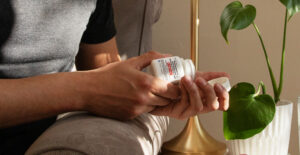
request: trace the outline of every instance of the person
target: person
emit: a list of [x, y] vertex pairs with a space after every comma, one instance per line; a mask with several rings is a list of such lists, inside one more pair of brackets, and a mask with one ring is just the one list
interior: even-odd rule
[[[203, 73], [198, 71], [194, 81], [189, 77], [182, 78], [180, 86], [169, 83], [140, 71], [155, 59], [170, 56], [151, 51], [140, 56], [121, 61], [116, 44], [112, 5], [111, 0], [88, 0], [65, 1], [1, 0], [0, 5], [1, 9], [0, 20], [0, 47], [1, 60], [0, 67], [0, 111], [0, 154], [23, 154], [36, 138], [55, 121], [58, 114], [73, 111], [87, 111], [103, 117], [124, 120], [133, 119], [143, 113], [151, 113], [157, 115], [169, 116], [182, 119], [201, 113], [217, 110], [226, 110], [228, 106], [228, 92], [220, 85], [210, 86], [206, 81], [222, 76], [229, 76], [225, 73], [211, 72]], [[75, 62], [78, 71], [70, 72]]]

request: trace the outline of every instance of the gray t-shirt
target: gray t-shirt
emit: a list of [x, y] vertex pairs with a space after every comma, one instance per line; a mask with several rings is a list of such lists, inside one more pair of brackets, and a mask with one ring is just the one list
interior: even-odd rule
[[71, 70], [74, 64], [75, 57], [78, 51], [80, 42], [91, 43], [99, 43], [107, 40], [113, 37], [115, 33], [111, 4], [111, 0], [23, 0], [1, 0], [0, 5], [0, 72], [0, 78], [20, 78], [52, 73], [62, 72], [66, 72]]
[[[21, 78], [53, 73], [70, 71], [74, 64], [75, 57], [78, 51], [80, 42], [92, 44], [104, 42], [112, 38], [115, 34], [115, 30], [113, 16], [112, 4], [111, 0], [0, 0], [0, 78]], [[26, 150], [39, 135], [55, 121], [55, 118], [51, 118], [0, 130], [0, 154], [23, 154]]]

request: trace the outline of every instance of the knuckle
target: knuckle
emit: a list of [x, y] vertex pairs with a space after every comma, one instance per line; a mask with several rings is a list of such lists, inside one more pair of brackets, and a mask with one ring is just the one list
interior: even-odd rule
[[149, 79], [149, 75], [142, 75], [138, 77], [137, 77], [136, 81], [137, 79], [137, 86], [142, 89], [147, 90], [151, 89], [152, 85], [152, 82], [150, 78]]
[[139, 85], [141, 89], [146, 90], [150, 90], [152, 86], [151, 81], [149, 79], [145, 78], [143, 78], [142, 80], [141, 78]]
[[140, 93], [139, 92], [136, 96], [135, 100], [136, 102], [136, 104], [141, 105], [146, 105], [147, 101], [147, 97], [144, 95]]

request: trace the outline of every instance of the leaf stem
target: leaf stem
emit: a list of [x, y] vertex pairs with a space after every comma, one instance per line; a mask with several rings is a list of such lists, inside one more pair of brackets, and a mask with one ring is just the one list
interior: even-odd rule
[[284, 64], [285, 56], [286, 40], [286, 33], [287, 29], [288, 15], [288, 11], [286, 8], [285, 19], [284, 27], [283, 42], [282, 49], [281, 64], [280, 76], [280, 80], [279, 84], [278, 93], [276, 97], [275, 95], [275, 103], [276, 103], [280, 100], [280, 96], [282, 91], [283, 84], [283, 80]]
[[278, 93], [277, 90], [278, 92], [276, 81], [274, 77], [274, 76], [270, 63], [269, 59], [264, 43], [260, 32], [258, 28], [254, 22], [252, 24], [254, 27], [260, 40], [264, 53], [266, 61], [268, 68], [269, 74], [271, 79], [272, 85], [273, 87], [274, 97], [275, 99]]
[[262, 89], [262, 94], [266, 95], [264, 94], [266, 94], [266, 89], [264, 84], [261, 80], [260, 83], [259, 83], [257, 92], [254, 94], [254, 96], [258, 96], [260, 93]]
[[262, 89], [262, 94], [264, 94], [265, 95], [266, 93], [266, 89], [264, 83], [261, 81], [259, 84]]

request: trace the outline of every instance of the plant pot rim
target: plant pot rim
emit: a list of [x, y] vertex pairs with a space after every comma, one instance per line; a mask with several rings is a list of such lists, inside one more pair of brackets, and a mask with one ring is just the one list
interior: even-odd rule
[[285, 99], [278, 101], [276, 105], [277, 106], [286, 106], [294, 103], [288, 100], [283, 100]]

